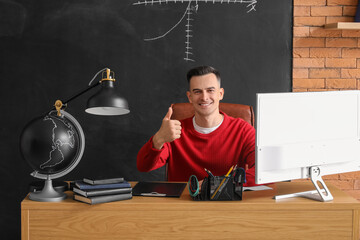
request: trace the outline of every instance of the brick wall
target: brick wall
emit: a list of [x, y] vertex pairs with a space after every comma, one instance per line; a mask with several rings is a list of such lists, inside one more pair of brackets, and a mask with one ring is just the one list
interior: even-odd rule
[[[320, 91], [331, 91], [360, 89], [360, 30], [327, 30], [323, 28], [323, 24], [338, 22], [353, 22], [356, 12], [358, 0], [294, 0], [293, 43], [293, 92]], [[360, 201], [360, 172], [353, 172], [351, 173], [339, 174], [324, 177], [325, 181], [337, 186], [356, 198]]]

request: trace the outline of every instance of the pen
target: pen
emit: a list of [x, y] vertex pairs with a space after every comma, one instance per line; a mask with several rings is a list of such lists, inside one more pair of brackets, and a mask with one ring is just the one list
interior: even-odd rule
[[210, 176], [214, 178], [214, 175], [209, 171], [211, 170], [206, 170], [208, 169], [204, 168], [205, 170], [208, 174]]
[[224, 179], [223, 179], [218, 187], [214, 193], [211, 197], [211, 199], [213, 199], [219, 190], [221, 186], [222, 186], [225, 181], [225, 180], [229, 175], [232, 171], [234, 167], [233, 165], [229, 170], [227, 174], [226, 174]]

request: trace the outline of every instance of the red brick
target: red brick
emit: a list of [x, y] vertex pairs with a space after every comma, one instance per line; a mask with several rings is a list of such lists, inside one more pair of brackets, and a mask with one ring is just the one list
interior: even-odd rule
[[338, 180], [339, 178], [339, 174], [334, 174], [332, 175], [326, 175], [322, 177], [324, 180], [330, 179], [331, 180]]
[[350, 57], [355, 57], [355, 58], [360, 56], [360, 49], [358, 48], [343, 48], [342, 51], [342, 56], [343, 58]]
[[320, 26], [322, 27], [309, 27], [310, 36], [313, 37], [341, 37], [342, 34], [342, 30], [332, 30], [324, 29], [324, 27]]
[[340, 78], [340, 69], [309, 69], [309, 78]]
[[357, 88], [355, 89], [360, 90], [360, 79], [357, 79]]
[[307, 89], [299, 88], [298, 89], [294, 89], [291, 91], [296, 92], [307, 92]]
[[343, 16], [354, 16], [356, 15], [357, 7], [355, 6], [344, 6], [343, 9]]
[[356, 6], [358, 4], [358, 0], [327, 0], [327, 5], [331, 6], [332, 5], [351, 5]]
[[332, 91], [336, 91], [333, 89], [308, 89], [308, 92], [319, 92]]
[[309, 35], [309, 27], [294, 27], [293, 30], [293, 36], [296, 37], [308, 37]]
[[335, 89], [356, 89], [357, 85], [357, 83], [356, 79], [326, 79], [326, 88]]
[[341, 77], [344, 78], [360, 78], [360, 69], [341, 69]]
[[309, 56], [309, 48], [293, 48], [293, 57], [296, 58], [308, 58]]
[[360, 37], [360, 30], [342, 30], [342, 37]]
[[325, 47], [325, 38], [295, 38], [297, 37], [293, 38], [293, 47]]
[[326, 47], [356, 47], [357, 45], [357, 39], [355, 38], [327, 38], [326, 41]]
[[324, 88], [325, 86], [325, 80], [323, 79], [293, 79], [293, 88], [311, 88], [315, 89]]
[[352, 22], [354, 21], [354, 17], [326, 17], [326, 24], [340, 22]]
[[356, 172], [351, 172], [343, 173], [339, 174], [341, 180], [348, 179], [360, 179], [360, 171], [354, 171]]
[[296, 68], [307, 68], [305, 67], [312, 68], [317, 68], [324, 67], [325, 65], [325, 59], [323, 58], [294, 58], [293, 61], [293, 67]]
[[341, 69], [341, 78], [360, 78], [360, 69]]
[[333, 185], [340, 189], [345, 190], [353, 190], [354, 188], [354, 180], [350, 179], [346, 179], [348, 180], [328, 180], [324, 183], [328, 184], [328, 183]]
[[293, 79], [300, 78], [308, 78], [309, 73], [308, 69], [293, 69]]
[[290, 181], [292, 182], [307, 182], [311, 181], [310, 178], [305, 178], [303, 179], [296, 179]]
[[294, 10], [293, 16], [310, 16], [310, 7], [308, 6], [296, 6], [295, 5]]
[[360, 180], [359, 179], [355, 179], [354, 182], [354, 190], [356, 190], [360, 189]]
[[310, 57], [341, 57], [341, 48], [310, 48]]
[[311, 16], [342, 16], [342, 7], [338, 6], [326, 6], [322, 7], [311, 7]]
[[294, 26], [323, 26], [325, 23], [325, 17], [295, 17], [293, 18], [294, 24]]
[[341, 68], [356, 68], [357, 65], [356, 58], [327, 58], [326, 61], [326, 67]]
[[293, 3], [294, 6], [307, 6], [322, 5], [326, 5], [326, 0], [294, 0]]

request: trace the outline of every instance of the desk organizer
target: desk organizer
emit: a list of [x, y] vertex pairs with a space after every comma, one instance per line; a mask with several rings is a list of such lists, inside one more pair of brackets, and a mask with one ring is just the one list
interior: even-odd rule
[[208, 175], [208, 177], [205, 177], [201, 185], [201, 188], [199, 192], [196, 196], [192, 196], [193, 200], [198, 201], [227, 201], [242, 200], [243, 184], [246, 180], [245, 175], [245, 170], [242, 168], [236, 168], [233, 173], [228, 176], [216, 176]]

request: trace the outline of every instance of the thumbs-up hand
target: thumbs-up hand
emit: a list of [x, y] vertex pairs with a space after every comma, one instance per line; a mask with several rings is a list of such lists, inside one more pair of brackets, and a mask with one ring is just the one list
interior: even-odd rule
[[171, 120], [171, 117], [173, 112], [172, 107], [169, 107], [167, 114], [165, 115], [164, 120]]
[[181, 137], [181, 125], [180, 121], [176, 120], [171, 120], [171, 118], [173, 111], [172, 107], [169, 107], [168, 111], [164, 118], [163, 118], [161, 127], [160, 128], [153, 138], [153, 144], [154, 148], [159, 149], [161, 149], [166, 142], [171, 142]]

